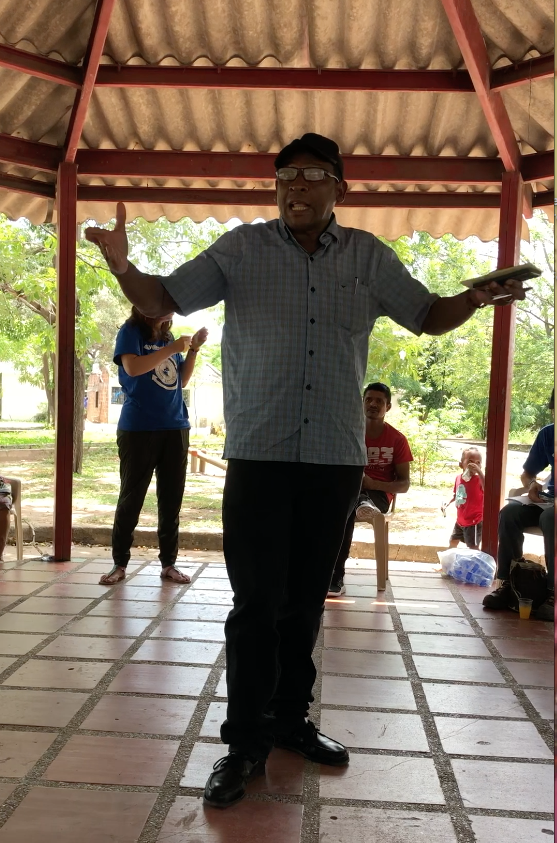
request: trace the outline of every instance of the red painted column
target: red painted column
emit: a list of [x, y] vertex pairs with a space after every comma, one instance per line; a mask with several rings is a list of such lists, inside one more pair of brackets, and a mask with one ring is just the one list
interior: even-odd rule
[[55, 458], [54, 531], [54, 561], [67, 560], [71, 558], [72, 533], [73, 429], [74, 395], [74, 367], [76, 288], [76, 234], [77, 168], [75, 164], [63, 163], [59, 165], [56, 191], [58, 242], [57, 267], [56, 351], [56, 411], [55, 415], [56, 433]]
[[[494, 308], [494, 317], [487, 431], [487, 445], [485, 494], [482, 550], [496, 557], [498, 541], [497, 531], [498, 517], [505, 494], [506, 459], [510, 417], [511, 392], [516, 316], [516, 305]], [[519, 264], [524, 184], [519, 173], [508, 172], [503, 175], [501, 201], [498, 256], [498, 269]]]

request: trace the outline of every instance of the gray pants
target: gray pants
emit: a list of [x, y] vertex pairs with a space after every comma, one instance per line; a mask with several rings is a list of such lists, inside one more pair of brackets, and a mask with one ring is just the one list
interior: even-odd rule
[[497, 563], [497, 578], [504, 580], [509, 580], [511, 560], [521, 558], [523, 553], [524, 528], [538, 526], [543, 532], [546, 565], [551, 587], [554, 582], [554, 568], [555, 564], [554, 551], [555, 514], [553, 507], [544, 509], [534, 505], [525, 505], [515, 502], [510, 502], [500, 511], [498, 533], [499, 541]]

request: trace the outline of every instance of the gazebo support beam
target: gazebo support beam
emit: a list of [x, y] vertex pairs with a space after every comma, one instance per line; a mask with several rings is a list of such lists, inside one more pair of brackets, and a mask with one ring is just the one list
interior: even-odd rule
[[[351, 91], [474, 92], [469, 72], [463, 70], [437, 70], [314, 68], [211, 67], [196, 66], [190, 67], [101, 65], [94, 85], [101, 87], [148, 87], [234, 89], [250, 90], [255, 89], [344, 90]], [[0, 49], [0, 66], [65, 86], [80, 88], [83, 80], [83, 68], [1, 44]], [[554, 54], [536, 57], [495, 69], [491, 74], [491, 90], [502, 90], [531, 82], [537, 79], [551, 78], [554, 73]]]
[[[498, 536], [498, 514], [502, 505], [505, 491], [506, 463], [510, 416], [513, 362], [516, 316], [516, 305], [496, 307], [494, 313], [486, 450], [485, 485], [482, 549], [493, 556], [497, 554]], [[505, 173], [502, 182], [498, 256], [498, 269], [518, 264], [520, 256], [520, 244], [522, 223], [523, 181], [519, 173]]]
[[57, 265], [56, 341], [55, 453], [54, 561], [70, 560], [72, 539], [72, 492], [73, 468], [75, 319], [76, 309], [76, 235], [77, 169], [75, 164], [63, 163], [59, 166], [56, 193], [58, 242]]
[[85, 121], [89, 104], [92, 94], [108, 30], [111, 15], [115, 4], [115, 0], [97, 0], [93, 24], [83, 64], [83, 82], [75, 97], [66, 137], [64, 159], [67, 162], [73, 163]]
[[519, 171], [521, 154], [501, 93], [490, 90], [491, 80], [491, 67], [483, 35], [470, 0], [441, 0], [470, 75], [485, 117], [493, 136], [505, 169], [509, 171]]

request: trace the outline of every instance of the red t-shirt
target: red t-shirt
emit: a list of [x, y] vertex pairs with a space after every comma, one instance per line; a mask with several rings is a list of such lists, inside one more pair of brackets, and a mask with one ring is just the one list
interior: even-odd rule
[[[384, 423], [384, 428], [382, 434], [373, 440], [366, 435], [365, 441], [367, 452], [368, 462], [364, 470], [369, 477], [383, 482], [391, 482], [397, 479], [395, 467], [398, 464], [412, 462], [413, 458], [407, 439], [403, 434], [387, 423]], [[394, 496], [387, 492], [389, 503]]]
[[457, 523], [462, 527], [473, 526], [483, 521], [484, 492], [478, 475], [473, 475], [469, 481], [464, 481], [461, 474], [456, 477], [454, 488], [455, 500], [457, 511]]

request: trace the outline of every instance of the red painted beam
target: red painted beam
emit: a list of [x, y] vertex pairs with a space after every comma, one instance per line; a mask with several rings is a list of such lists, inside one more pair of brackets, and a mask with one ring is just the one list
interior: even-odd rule
[[533, 194], [532, 201], [532, 208], [542, 207], [540, 208], [546, 207], [553, 206], [555, 202], [554, 191], [550, 190], [551, 191], [546, 191], [540, 192]]
[[[487, 429], [485, 487], [482, 550], [496, 557], [498, 542], [498, 514], [502, 505], [505, 492], [506, 460], [509, 430], [516, 312], [516, 305], [494, 308], [494, 315]], [[522, 227], [523, 181], [519, 173], [504, 173], [502, 185], [498, 256], [498, 269], [519, 264], [521, 231]]]
[[551, 54], [530, 59], [517, 63], [498, 68], [492, 71], [490, 87], [492, 91], [503, 90], [507, 88], [525, 84], [537, 79], [552, 78], [555, 73], [555, 54]]
[[441, 0], [470, 75], [486, 119], [493, 136], [504, 166], [507, 171], [518, 171], [520, 162], [520, 152], [513, 128], [501, 95], [498, 91], [490, 91], [491, 69], [486, 46], [471, 0]]
[[549, 180], [554, 178], [555, 166], [555, 154], [553, 150], [548, 152], [531, 154], [522, 156], [520, 167], [522, 178], [526, 182]]
[[0, 160], [6, 162], [45, 171], [56, 172], [62, 157], [62, 151], [59, 147], [27, 140], [22, 138], [0, 133]]
[[100, 65], [95, 85], [99, 87], [112, 87], [238, 89], [299, 90], [370, 91], [475, 92], [468, 71], [434, 70], [319, 69], [315, 68], [221, 67], [172, 67], [156, 65], [138, 66]]
[[[250, 180], [274, 180], [275, 175], [274, 166], [275, 153], [246, 153], [190, 152], [146, 150], [91, 150], [79, 149], [76, 158], [80, 175], [127, 177], [192, 178]], [[502, 170], [500, 159], [455, 157], [384, 156], [344, 155], [346, 180], [369, 183], [418, 184], [442, 183], [447, 184], [500, 184]]]
[[83, 64], [83, 83], [75, 98], [66, 137], [64, 158], [65, 162], [73, 162], [75, 157], [93, 90], [115, 1], [116, 0], [97, 0], [97, 4], [90, 37]]
[[24, 51], [2, 44], [0, 48], [0, 66], [10, 69], [20, 71], [29, 75], [62, 85], [77, 88], [81, 86], [82, 73], [81, 69], [57, 60]]
[[0, 173], [0, 188], [10, 191], [40, 196], [47, 198], [55, 198], [55, 185], [35, 179], [27, 179], [3, 173]]
[[[269, 207], [277, 205], [274, 190], [168, 188], [83, 185], [78, 187], [78, 201], [96, 202], [157, 203], [164, 204], [250, 206]], [[407, 191], [374, 192], [370, 191], [349, 191], [343, 203], [344, 207], [376, 208], [381, 207], [418, 208], [499, 208], [500, 193], [415, 192]]]
[[58, 241], [57, 268], [56, 335], [56, 417], [54, 519], [54, 560], [67, 560], [71, 558], [72, 524], [73, 440], [74, 394], [74, 364], [76, 297], [76, 233], [77, 229], [76, 208], [77, 170], [75, 164], [63, 163], [59, 167], [56, 192]]

